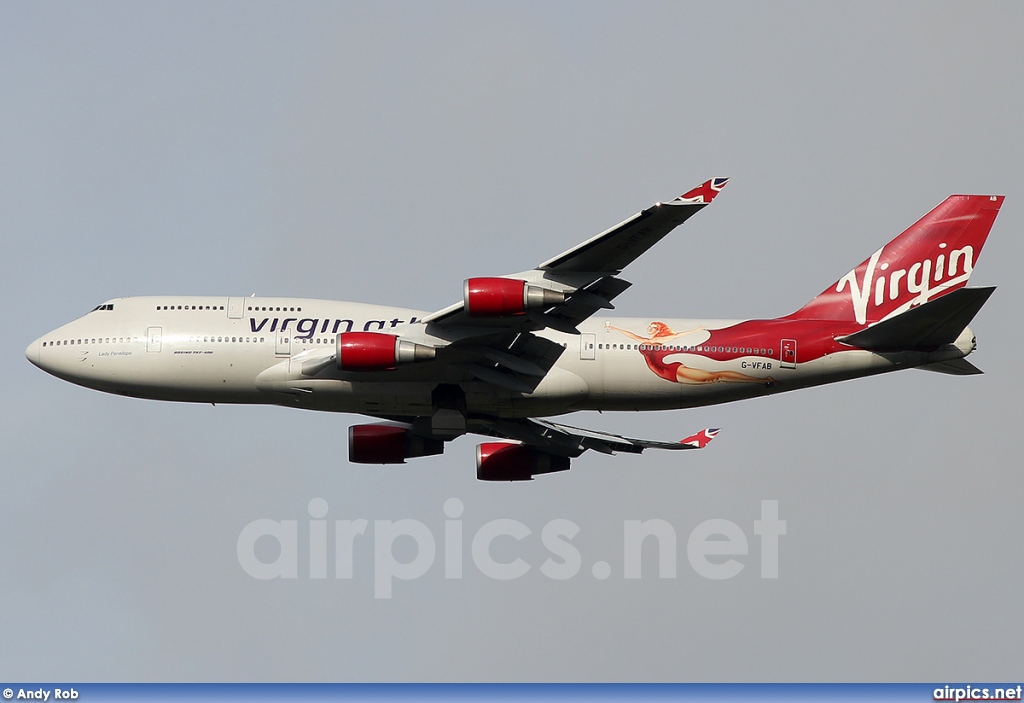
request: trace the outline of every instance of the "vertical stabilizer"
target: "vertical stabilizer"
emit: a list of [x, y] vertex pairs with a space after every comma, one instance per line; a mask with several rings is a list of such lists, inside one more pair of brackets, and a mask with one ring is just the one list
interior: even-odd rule
[[842, 320], [866, 325], [888, 318], [965, 286], [976, 263], [1004, 198], [990, 195], [952, 195], [905, 231], [788, 318]]

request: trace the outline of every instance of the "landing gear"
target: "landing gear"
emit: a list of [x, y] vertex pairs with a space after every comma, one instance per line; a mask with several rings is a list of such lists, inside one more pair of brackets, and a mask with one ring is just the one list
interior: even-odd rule
[[432, 434], [436, 436], [453, 438], [466, 433], [466, 403], [465, 394], [460, 386], [453, 384], [440, 384], [432, 390], [431, 398], [434, 411], [430, 419], [430, 429]]

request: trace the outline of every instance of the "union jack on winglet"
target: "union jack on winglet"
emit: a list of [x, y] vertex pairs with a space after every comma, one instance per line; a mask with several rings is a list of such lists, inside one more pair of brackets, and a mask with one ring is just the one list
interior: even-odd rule
[[698, 204], [703, 204], [710, 203], [725, 186], [730, 178], [712, 178], [701, 185], [685, 193], [677, 198], [676, 201]]
[[680, 444], [685, 445], [689, 447], [701, 449], [708, 445], [717, 435], [721, 430], [718, 428], [709, 428], [701, 431], [684, 439], [680, 440]]

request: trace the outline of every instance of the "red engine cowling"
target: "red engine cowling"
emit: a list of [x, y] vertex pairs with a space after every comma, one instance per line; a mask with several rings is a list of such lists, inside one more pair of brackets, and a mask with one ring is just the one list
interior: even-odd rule
[[570, 462], [568, 457], [550, 454], [532, 447], [516, 443], [496, 442], [479, 444], [477, 448], [477, 479], [484, 481], [521, 481], [532, 480], [533, 475], [568, 470]]
[[376, 332], [346, 332], [338, 334], [337, 343], [337, 366], [342, 371], [376, 371], [392, 369], [402, 364], [431, 360], [435, 357], [435, 348], [404, 340], [397, 336]]
[[350, 463], [373, 464], [402, 464], [408, 458], [441, 454], [445, 450], [443, 441], [421, 437], [413, 434], [406, 428], [384, 424], [353, 425], [349, 429], [349, 459]]
[[532, 286], [521, 280], [504, 278], [469, 278], [464, 283], [464, 306], [468, 316], [475, 317], [500, 317], [524, 314], [528, 310], [545, 308], [565, 302], [565, 293], [537, 286]]

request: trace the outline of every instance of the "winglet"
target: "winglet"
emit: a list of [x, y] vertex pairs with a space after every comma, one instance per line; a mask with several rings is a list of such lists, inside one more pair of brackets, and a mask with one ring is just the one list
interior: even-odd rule
[[710, 203], [725, 186], [728, 182], [729, 178], [712, 178], [699, 186], [679, 196], [675, 201], [698, 204], [705, 204]]
[[721, 430], [718, 428], [708, 428], [699, 432], [684, 439], [680, 440], [680, 444], [690, 448], [694, 448], [701, 449], [707, 446], [717, 435]]

